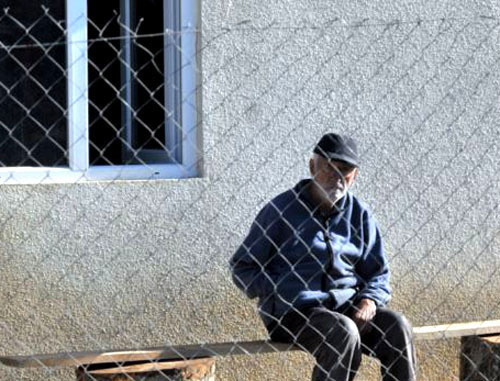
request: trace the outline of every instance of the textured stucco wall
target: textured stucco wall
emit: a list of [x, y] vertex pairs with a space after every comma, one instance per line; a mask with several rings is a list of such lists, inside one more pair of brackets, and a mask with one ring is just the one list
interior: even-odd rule
[[[264, 338], [265, 331], [256, 317], [254, 302], [245, 300], [230, 281], [226, 262], [244, 236], [255, 214], [266, 201], [307, 175], [307, 161], [312, 145], [323, 132], [334, 130], [354, 135], [360, 142], [363, 159], [362, 172], [354, 191], [372, 207], [383, 231], [393, 266], [394, 307], [405, 312], [415, 325], [499, 317], [498, 286], [500, 279], [498, 192], [498, 88], [499, 6], [492, 1], [351, 1], [220, 0], [202, 2], [201, 80], [204, 177], [196, 179], [27, 186], [1, 186], [0, 195], [0, 310], [1, 353], [13, 354]], [[258, 357], [228, 358], [220, 362], [218, 378], [222, 380], [306, 379], [312, 364], [304, 354], [277, 354]], [[457, 374], [457, 356], [449, 356], [455, 342], [420, 345], [423, 380], [453, 380]], [[0, 367], [0, 379], [70, 379], [71, 371], [21, 371]]]

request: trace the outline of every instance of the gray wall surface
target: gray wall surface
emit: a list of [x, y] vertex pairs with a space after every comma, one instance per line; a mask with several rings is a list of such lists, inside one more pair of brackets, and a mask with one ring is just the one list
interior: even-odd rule
[[[265, 337], [265, 330], [256, 315], [255, 302], [246, 300], [231, 282], [227, 262], [247, 232], [254, 216], [266, 201], [308, 175], [307, 164], [314, 143], [327, 130], [353, 135], [360, 143], [362, 159], [361, 175], [352, 190], [371, 206], [383, 232], [393, 271], [394, 308], [403, 311], [415, 325], [499, 318], [499, 237], [498, 128], [500, 7], [493, 1], [369, 1], [214, 0], [201, 3], [200, 89], [202, 98], [203, 176], [197, 179], [2, 186], [0, 193], [0, 309], [1, 354], [17, 354], [255, 339]], [[313, 362], [303, 354], [274, 354], [264, 356], [223, 359], [218, 366], [219, 380], [307, 379]], [[455, 380], [458, 373], [456, 342], [419, 345], [421, 380]], [[70, 371], [24, 371], [0, 367], [0, 380], [70, 379]], [[377, 364], [368, 363], [361, 379], [373, 379]]]

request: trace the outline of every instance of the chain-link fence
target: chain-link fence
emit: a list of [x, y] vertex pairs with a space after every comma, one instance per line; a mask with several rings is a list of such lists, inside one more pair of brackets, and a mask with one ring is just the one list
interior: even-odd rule
[[[456, 339], [422, 340], [414, 344], [404, 314], [413, 326], [492, 320], [499, 316], [498, 171], [499, 19], [492, 14], [461, 11], [452, 16], [388, 18], [352, 17], [348, 6], [337, 10], [320, 2], [312, 8], [281, 2], [263, 4], [259, 18], [245, 17], [246, 8], [232, 18], [233, 3], [211, 7], [195, 1], [50, 1], [40, 3], [3, 1], [0, 19], [0, 238], [2, 274], [0, 328], [4, 356], [60, 352], [67, 358], [77, 360], [76, 351], [164, 346], [164, 352], [130, 360], [123, 358], [77, 369], [51, 367], [36, 357], [29, 358], [39, 369], [1, 368], [1, 379], [212, 379], [237, 380], [314, 379], [376, 379], [381, 370], [386, 379], [421, 380], [494, 380], [499, 345], [490, 338], [464, 356]], [[330, 131], [354, 138], [355, 142], [333, 136], [319, 142]], [[257, 341], [248, 347], [243, 342], [272, 338], [273, 344]], [[362, 357], [361, 352], [379, 358], [379, 363]], [[221, 356], [214, 367], [207, 355]], [[460, 361], [470, 369], [460, 377]]]

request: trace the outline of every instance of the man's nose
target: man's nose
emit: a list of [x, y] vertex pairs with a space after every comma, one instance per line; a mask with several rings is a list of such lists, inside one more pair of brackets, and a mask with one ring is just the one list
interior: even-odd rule
[[330, 172], [330, 176], [333, 178], [344, 178], [344, 177], [340, 171], [336, 169], [333, 168]]
[[339, 171], [332, 171], [331, 176], [332, 179], [337, 182], [341, 181], [343, 185], [344, 184], [346, 180], [345, 181], [345, 176]]

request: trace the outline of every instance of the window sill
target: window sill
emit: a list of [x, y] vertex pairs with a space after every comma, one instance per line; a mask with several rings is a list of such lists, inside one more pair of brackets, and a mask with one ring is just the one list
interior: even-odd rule
[[195, 168], [190, 168], [176, 164], [161, 164], [157, 165], [96, 166], [91, 167], [86, 171], [73, 171], [68, 168], [26, 167], [4, 168], [0, 168], [0, 184], [45, 184], [68, 183], [74, 183], [94, 181], [139, 180], [144, 181], [162, 179], [178, 179], [191, 178], [200, 176], [199, 171]]

